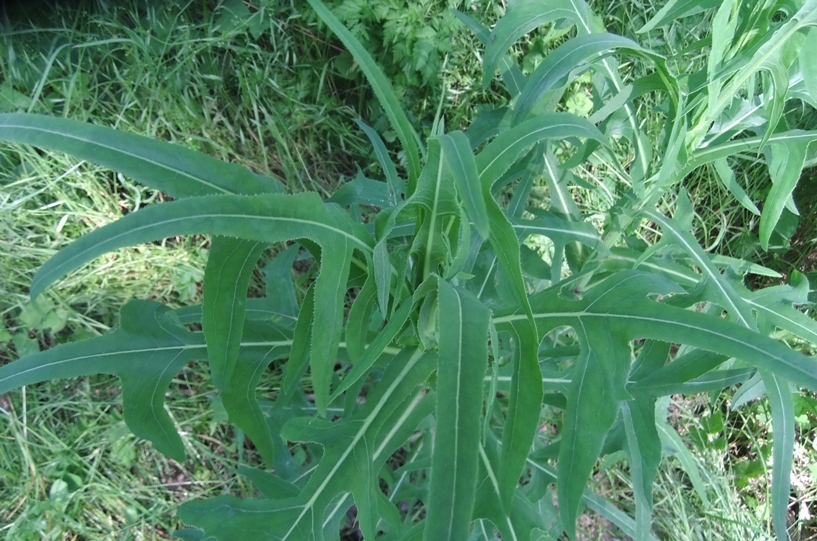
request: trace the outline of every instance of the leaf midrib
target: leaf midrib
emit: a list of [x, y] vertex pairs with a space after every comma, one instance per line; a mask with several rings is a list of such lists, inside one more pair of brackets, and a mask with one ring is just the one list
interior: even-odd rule
[[[102, 243], [114, 243], [119, 239], [130, 235], [141, 230], [164, 226], [177, 222], [182, 222], [191, 219], [224, 218], [251, 218], [261, 220], [282, 221], [308, 225], [322, 228], [352, 240], [367, 252], [373, 252], [372, 248], [355, 236], [340, 229], [318, 222], [295, 218], [272, 216], [263, 216], [248, 214], [199, 213], [197, 214], [167, 219], [136, 227], [115, 235], [107, 237]], [[49, 274], [61, 274], [60, 268], [71, 267], [71, 263], [78, 258], [82, 258], [90, 250], [86, 249], [62, 261], [55, 268], [49, 269]], [[94, 249], [98, 248], [97, 244]]]

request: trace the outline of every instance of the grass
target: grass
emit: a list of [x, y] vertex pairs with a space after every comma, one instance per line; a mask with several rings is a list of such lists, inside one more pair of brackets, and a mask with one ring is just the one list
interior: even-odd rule
[[[339, 77], [331, 60], [340, 49], [285, 2], [266, 18], [257, 40], [246, 26], [232, 26], [224, 13], [193, 2], [153, 3], [134, 0], [113, 5], [101, 1], [76, 9], [66, 5], [34, 14], [35, 20], [5, 18], [0, 35], [0, 110], [25, 110], [82, 119], [187, 145], [284, 180], [293, 191], [311, 189], [326, 193], [369, 161], [370, 147], [352, 120], [358, 116], [377, 119], [360, 79]], [[170, 461], [136, 439], [124, 428], [117, 381], [104, 377], [39, 385], [0, 399], [0, 535], [8, 539], [167, 539], [180, 524], [172, 510], [190, 495], [250, 490], [240, 480], [226, 475], [238, 465], [257, 462], [252, 450], [222, 422], [214, 395], [195, 383], [206, 379], [202, 368], [191, 365], [175, 382], [173, 410], [189, 451], [185, 464]], [[116, 309], [133, 296], [180, 303], [197, 299], [207, 251], [206, 238], [176, 239], [123, 251], [92, 264], [93, 272], [80, 271], [48, 291], [38, 306], [30, 306], [26, 290], [34, 271], [54, 252], [78, 236], [162, 197], [96, 166], [21, 147], [5, 147], [0, 154], [0, 306], [9, 343], [0, 353], [2, 363], [31, 348], [45, 347], [103, 331], [116, 323]], [[765, 484], [741, 469], [751, 455], [694, 450], [697, 464], [711, 491], [708, 508], [690, 491], [688, 478], [672, 459], [664, 463], [656, 489], [656, 530], [670, 539], [764, 539], [767, 517], [764, 513]], [[802, 211], [793, 243], [769, 255], [759, 253], [753, 215], [735, 203], [720, 205], [728, 199], [714, 174], [697, 174], [687, 185], [698, 214], [698, 236], [713, 253], [756, 258], [783, 273], [815, 271], [814, 176], [811, 172], [795, 197]], [[449, 126], [464, 125], [480, 108], [496, 106], [504, 98], [492, 87], [481, 89], [477, 41], [465, 31], [458, 34], [439, 86], [424, 94], [414, 109], [426, 131], [443, 95]], [[815, 496], [817, 452], [808, 432], [817, 419], [808, 412], [796, 452], [799, 506], [794, 517], [800, 540], [815, 539], [807, 502]], [[657, 9], [651, 3], [594, 3], [611, 30], [628, 36]], [[707, 21], [698, 16], [652, 34], [651, 46], [664, 48], [670, 57], [707, 33]], [[725, 429], [756, 442], [770, 438], [762, 426], [746, 420], [762, 418], [762, 407], [753, 404], [733, 414]], [[770, 185], [764, 169], [750, 164], [738, 169], [738, 179], [756, 202]], [[585, 180], [616, 190], [622, 188], [614, 166], [601, 163], [580, 173]], [[606, 472], [612, 499], [628, 505], [619, 465]], [[585, 212], [595, 214], [607, 204], [580, 191], [575, 194]], [[472, 14], [480, 20], [496, 17], [501, 4], [484, 1]], [[814, 126], [814, 111], [791, 111], [792, 123]], [[657, 122], [645, 98], [638, 113], [648, 125]], [[684, 74], [703, 58], [684, 66], [673, 56], [674, 69]], [[619, 150], [622, 165], [633, 158], [625, 144]], [[694, 427], [701, 412], [682, 410]], [[531, 53], [534, 43], [516, 52], [522, 58]], [[546, 192], [542, 179], [534, 193]]]

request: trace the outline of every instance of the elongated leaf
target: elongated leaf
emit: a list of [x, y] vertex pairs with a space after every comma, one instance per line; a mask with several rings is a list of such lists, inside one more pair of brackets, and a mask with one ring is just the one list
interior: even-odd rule
[[418, 255], [422, 270], [422, 281], [433, 273], [437, 273], [449, 263], [451, 258], [451, 244], [447, 239], [445, 234], [449, 221], [461, 216], [453, 177], [449, 174], [442, 157], [440, 140], [432, 139], [429, 143], [428, 160], [418, 181], [416, 190], [406, 204], [406, 208], [415, 208], [421, 213], [417, 231], [412, 244], [412, 252]]
[[272, 242], [301, 238], [313, 240], [321, 245], [322, 270], [316, 281], [314, 321], [323, 331], [312, 335], [312, 369], [318, 409], [324, 411], [329, 395], [329, 387], [341, 330], [346, 283], [353, 249], [371, 252], [370, 240], [364, 232], [354, 227], [351, 221], [343, 221], [314, 194], [286, 195], [269, 194], [256, 196], [210, 196], [191, 198], [146, 208], [86, 235], [59, 253], [42, 267], [32, 283], [32, 296], [36, 296], [43, 287], [67, 271], [100, 254], [122, 247], [172, 236], [199, 233], [239, 237], [249, 240]]
[[518, 123], [526, 118], [543, 96], [550, 90], [560, 85], [570, 72], [586, 65], [588, 66], [601, 58], [602, 53], [611, 54], [614, 50], [621, 49], [627, 52], [655, 62], [659, 68], [666, 72], [663, 58], [644, 49], [634, 41], [617, 35], [606, 33], [592, 33], [578, 36], [569, 40], [547, 55], [529, 78], [514, 106], [514, 123]]
[[330, 400], [332, 402], [369, 372], [380, 356], [386, 353], [388, 346], [396, 337], [405, 324], [413, 307], [413, 303], [407, 301], [396, 311], [384, 327], [371, 342], [354, 365], [352, 371], [346, 375], [341, 383], [335, 390]]
[[389, 196], [390, 206], [396, 206], [400, 200], [404, 188], [404, 182], [401, 181], [397, 173], [396, 167], [389, 154], [382, 140], [376, 131], [358, 119], [355, 121], [364, 132], [372, 143], [378, 162], [386, 175], [386, 179], [389, 190]]
[[138, 135], [69, 119], [32, 114], [13, 113], [0, 115], [0, 140], [31, 145], [67, 153], [75, 157], [116, 170], [148, 186], [165, 192], [176, 198], [182, 197], [226, 193], [280, 193], [285, 190], [280, 183], [270, 178], [255, 174], [243, 167], [218, 160], [187, 148]]
[[[499, 56], [498, 63], [503, 79], [506, 88], [512, 97], [518, 96], [525, 83], [526, 78], [515, 61], [506, 53]], [[491, 35], [489, 30], [469, 16], [457, 10], [453, 10], [455, 15], [467, 28], [471, 30], [484, 45], [488, 45], [490, 42]]]
[[456, 131], [439, 137], [442, 153], [442, 158], [454, 179], [458, 192], [467, 212], [469, 218], [483, 239], [488, 239], [489, 225], [486, 206], [475, 161], [467, 137], [461, 131]]
[[635, 400], [623, 402], [621, 408], [627, 439], [627, 449], [629, 457], [630, 472], [636, 501], [636, 534], [635, 538], [639, 541], [645, 541], [651, 537], [652, 507], [652, 489], [662, 455], [662, 448], [660, 439], [656, 429], [654, 401], [650, 399], [639, 398]]
[[[580, 301], [564, 299], [559, 296], [559, 286], [532, 297], [530, 301], [541, 336], [555, 327], [570, 324], [579, 335], [585, 350], [574, 368], [561, 450], [559, 476], [560, 509], [566, 520], [574, 518], [581, 500], [575, 484], [584, 485], [601, 447], [596, 435], [579, 434], [579, 419], [582, 427], [591, 426], [603, 431], [612, 421], [605, 411], [627, 396], [620, 373], [629, 368], [629, 340], [645, 338], [685, 344], [725, 355], [737, 357], [765, 370], [811, 389], [817, 388], [817, 365], [810, 359], [748, 328], [703, 313], [684, 310], [647, 299], [649, 293], [665, 295], [680, 291], [677, 287], [654, 276], [632, 271], [624, 271], [615, 274], [594, 288]], [[493, 319], [501, 331], [516, 321], [523, 322], [528, 318], [521, 310], [514, 315], [500, 316]], [[591, 416], [589, 403], [597, 405]], [[599, 360], [599, 353], [593, 353], [604, 351], [605, 359]]]
[[509, 286], [516, 301], [528, 315], [527, 321], [513, 327], [512, 331], [516, 340], [516, 349], [507, 416], [503, 432], [503, 444], [500, 462], [500, 496], [504, 505], [510, 505], [516, 485], [537, 428], [543, 391], [537, 353], [539, 340], [522, 274], [519, 242], [510, 223], [490, 194], [488, 184], [483, 184], [490, 226], [489, 240], [501, 268], [509, 281]]
[[711, 505], [707, 492], [707, 485], [703, 479], [697, 462], [694, 456], [684, 443], [680, 435], [666, 420], [669, 396], [656, 404], [656, 411], [657, 429], [666, 453], [676, 458], [687, 475], [698, 497], [707, 508]]
[[594, 248], [599, 247], [601, 243], [601, 239], [596, 229], [591, 225], [587, 223], [564, 220], [548, 214], [543, 214], [535, 220], [514, 220], [512, 224], [515, 231], [522, 241], [531, 235], [543, 235], [559, 243], [563, 243], [575, 241]]
[[[691, 156], [688, 162], [679, 172], [676, 178], [680, 179], [701, 166], [712, 161], [745, 152], [750, 152], [758, 149], [764, 137], [747, 137], [720, 144], [706, 147], [698, 150]], [[801, 143], [810, 144], [817, 139], [817, 130], [790, 130], [785, 132], [776, 133], [770, 136], [767, 141], [768, 144], [778, 143], [793, 144]]]
[[313, 325], [315, 309], [315, 285], [313, 284], [307, 290], [301, 305], [294, 331], [294, 339], [282, 387], [285, 394], [291, 394], [307, 369], [310, 357], [309, 344], [312, 340]]
[[727, 356], [721, 355], [703, 350], [695, 350], [676, 358], [672, 362], [646, 374], [643, 378], [634, 377], [630, 388], [637, 390], [648, 389], [653, 392], [661, 392], [661, 394], [671, 394], [662, 392], [665, 386], [671, 389], [701, 376], [715, 369], [727, 360]]
[[676, 20], [694, 15], [706, 10], [716, 8], [722, 3], [721, 0], [670, 0], [653, 16], [654, 17], [636, 32], [639, 33], [645, 33]]
[[[660, 222], [664, 231], [669, 234], [668, 241], [684, 246], [686, 252], [690, 254], [705, 276], [704, 288], [714, 296], [714, 302], [726, 309], [730, 318], [747, 329], [757, 331], [757, 325], [751, 314], [748, 303], [731, 284], [722, 276], [688, 233], [680, 230], [675, 222], [652, 212], [650, 216]], [[742, 357], [759, 368], [761, 377], [773, 387], [774, 392], [769, 394], [773, 410], [773, 420], [781, 423], [782, 429], [774, 432], [774, 442], [775, 452], [787, 453], [790, 458], [793, 444], [793, 434], [790, 429], [794, 424], [793, 408], [790, 396], [786, 396], [782, 390], [786, 387], [783, 378], [809, 388], [813, 383], [813, 379], [802, 375], [798, 376], [787, 369], [792, 368], [775, 362], [770, 366], [760, 362], [763, 358], [758, 355], [753, 358]], [[785, 520], [788, 503], [788, 479], [791, 469], [791, 462], [780, 455], [779, 460], [773, 463], [772, 481], [775, 498], [772, 503], [772, 514], [775, 518], [775, 527], [778, 537], [782, 539], [786, 537]], [[817, 370], [815, 365], [799, 367], [811, 373]], [[730, 355], [723, 349], [720, 353]]]
[[547, 139], [556, 138], [563, 139], [572, 137], [589, 138], [594, 139], [606, 144], [606, 139], [597, 128], [585, 120], [568, 113], [550, 113], [537, 116], [501, 133], [478, 155], [476, 159], [481, 181], [483, 185], [493, 186], [526, 150], [538, 142]]
[[734, 172], [729, 166], [725, 157], [714, 161], [713, 165], [720, 181], [742, 206], [756, 215], [760, 216], [760, 211], [743, 189], [736, 181]]
[[[530, 541], [532, 537], [531, 533], [546, 517], [541, 513], [529, 513], [530, 501], [518, 491], [514, 492], [513, 499], [510, 505], [503, 504], [500, 498], [498, 463], [496, 447], [496, 442], [491, 440], [485, 445], [478, 445], [480, 473], [474, 516], [490, 520], [499, 531], [503, 539], [508, 539], [520, 541]], [[491, 536], [485, 539], [496, 539]]]
[[371, 316], [375, 305], [374, 301], [377, 291], [373, 278], [369, 275], [363, 287], [358, 294], [350, 310], [345, 334], [345, 338], [350, 358], [353, 364], [357, 363], [359, 359], [363, 354], [369, 333], [369, 328]]
[[[636, 538], [636, 525], [632, 518], [622, 511], [612, 503], [588, 489], [586, 489], [583, 496], [583, 502], [587, 507], [617, 526], [627, 535], [633, 538]], [[549, 465], [538, 460], [528, 459], [528, 465], [553, 481], [557, 479], [557, 472]], [[656, 541], [655, 537], [650, 534], [647, 541]]]
[[419, 139], [401, 106], [400, 102], [389, 82], [369, 53], [351, 33], [320, 0], [308, 0], [311, 6], [332, 31], [346, 46], [354, 57], [372, 87], [403, 147], [407, 158], [410, 179], [408, 192], [412, 192], [421, 170], [420, 151], [417, 143]]
[[209, 252], [203, 288], [203, 328], [208, 347], [208, 357], [214, 385], [220, 390], [224, 390], [235, 366], [241, 342], [249, 281], [259, 257], [266, 244], [262, 242], [217, 236], [213, 238]]
[[738, 4], [734, 2], [723, 2], [717, 10], [713, 20], [713, 27], [718, 30], [713, 32], [711, 49], [709, 54], [706, 68], [708, 81], [707, 88], [707, 95], [710, 108], [714, 108], [722, 87], [723, 81], [719, 74], [722, 70], [724, 60], [728, 51], [731, 47], [734, 39], [738, 21]]
[[174, 377], [187, 363], [205, 358], [203, 336], [188, 331], [167, 315], [170, 309], [154, 302], [134, 300], [122, 307], [120, 327], [108, 334], [91, 340], [61, 346], [17, 360], [0, 368], [0, 394], [19, 387], [43, 381], [103, 373], [116, 375], [122, 381], [124, 418], [129, 428], [139, 437], [150, 440], [161, 453], [180, 461], [184, 461], [184, 446], [171, 419], [163, 408], [165, 392]]
[[666, 217], [656, 211], [650, 211], [646, 213], [650, 218], [660, 225], [664, 234], [661, 242], [671, 243], [681, 247], [701, 270], [704, 278], [703, 285], [708, 294], [710, 300], [728, 311], [728, 317], [749, 329], [756, 330], [756, 326], [745, 300], [726, 279], [725, 280], [694, 237], [675, 220]]
[[805, 143], [797, 144], [775, 144], [770, 146], [769, 152], [771, 156], [769, 168], [773, 184], [772, 188], [765, 202], [759, 225], [759, 240], [763, 249], [767, 251], [770, 238], [782, 214], [784, 208], [791, 197], [801, 175], [807, 150], [809, 145]]
[[788, 539], [788, 529], [787, 514], [791, 487], [790, 474], [792, 470], [795, 439], [795, 424], [794, 401], [788, 383], [772, 372], [762, 370], [760, 371], [772, 411], [773, 433], [772, 511], [772, 520], [775, 532], [779, 541]]
[[297, 320], [298, 306], [293, 283], [293, 265], [298, 253], [300, 246], [295, 243], [275, 257], [272, 261], [268, 262], [264, 268], [266, 297], [261, 301], [248, 301], [252, 302], [259, 302], [267, 306], [270, 311], [274, 313], [274, 317], [281, 325], [290, 326]]
[[487, 344], [489, 312], [473, 295], [456, 289], [446, 282], [439, 280], [439, 324], [440, 334], [437, 387], [437, 427], [432, 458], [432, 474], [427, 505], [428, 513], [424, 536], [427, 541], [448, 540], [454, 541], [468, 538], [476, 490], [478, 449], [480, 442], [480, 418], [482, 398], [482, 384], [487, 364]]
[[[796, 13], [774, 30], [772, 36], [761, 41], [761, 45], [750, 55], [741, 55], [729, 69], [729, 73], [735, 73], [719, 94], [717, 99], [709, 108], [707, 112], [707, 119], [715, 120], [754, 76], [760, 69], [769, 69], [769, 63], [773, 61], [792, 37], [802, 28], [809, 26], [817, 25], [817, 0], [805, 0]], [[786, 92], [787, 84], [781, 88], [776, 88], [775, 92], [779, 95]], [[769, 139], [772, 129], [761, 140], [763, 144]], [[776, 118], [771, 118], [769, 124], [773, 127], [777, 125]], [[773, 116], [779, 117], [780, 111]], [[722, 72], [721, 77], [728, 74]]]
[[387, 184], [366, 178], [360, 170], [354, 179], [338, 188], [327, 201], [343, 206], [356, 205], [364, 204], [384, 208], [392, 206], [392, 187]]
[[579, 321], [576, 330], [581, 336], [581, 353], [572, 371], [573, 378], [568, 393], [559, 457], [558, 482], [558, 498], [565, 529], [569, 537], [575, 537], [575, 524], [587, 480], [600, 454], [606, 435], [615, 420], [620, 400], [625, 398], [626, 375], [629, 368], [630, 354], [626, 338], [612, 332], [608, 321]]
[[378, 303], [381, 313], [384, 317], [388, 317], [389, 313], [389, 302], [391, 286], [392, 272], [392, 268], [387, 243], [384, 241], [376, 243], [373, 256], [374, 276]]
[[775, 288], [767, 288], [753, 293], [748, 296], [747, 301], [752, 308], [758, 312], [767, 323], [786, 330], [803, 339], [813, 344], [817, 344], [817, 322], [812, 318], [796, 309], [792, 305], [794, 301]]
[[497, 68], [501, 59], [518, 39], [532, 30], [547, 23], [562, 19], [573, 20], [576, 16], [576, 12], [569, 0], [558, 0], [544, 5], [538, 2], [521, 2], [514, 4], [500, 20], [491, 32], [486, 49], [483, 64], [483, 89], [487, 87]]

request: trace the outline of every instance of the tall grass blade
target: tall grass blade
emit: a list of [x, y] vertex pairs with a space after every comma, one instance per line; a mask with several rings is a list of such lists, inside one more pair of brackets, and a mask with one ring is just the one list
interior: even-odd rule
[[335, 34], [346, 46], [357, 61], [365, 75], [382, 106], [405, 151], [409, 172], [409, 192], [412, 191], [421, 171], [420, 150], [418, 143], [419, 138], [402, 108], [399, 100], [389, 82], [370, 54], [353, 35], [320, 0], [308, 0], [310, 5]]

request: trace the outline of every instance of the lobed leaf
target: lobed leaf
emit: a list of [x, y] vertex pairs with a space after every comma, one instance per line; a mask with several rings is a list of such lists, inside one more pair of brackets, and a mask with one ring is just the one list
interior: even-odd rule
[[594, 126], [587, 121], [568, 113], [549, 113], [536, 116], [501, 133], [478, 154], [476, 158], [481, 184], [492, 187], [501, 177], [519, 158], [525, 151], [539, 141], [556, 138], [564, 140], [573, 137], [587, 138], [594, 139], [606, 144], [606, 140], [603, 134]]
[[644, 33], [665, 25], [673, 21], [694, 15], [713, 8], [717, 7], [721, 4], [721, 0], [670, 0], [643, 26], [636, 33]]
[[180, 461], [184, 461], [184, 445], [163, 405], [166, 390], [177, 373], [189, 362], [203, 358], [205, 354], [202, 336], [185, 330], [169, 313], [169, 308], [150, 301], [132, 300], [122, 308], [120, 327], [103, 336], [76, 343], [63, 345], [19, 359], [0, 368], [0, 395], [18, 387], [49, 380], [84, 376], [101, 373], [114, 375], [120, 378], [123, 391], [123, 406], [125, 422], [136, 436], [150, 440], [161, 453]]
[[589, 67], [596, 61], [612, 53], [618, 49], [653, 61], [663, 71], [666, 78], [670, 79], [663, 58], [643, 48], [635, 42], [627, 38], [609, 33], [593, 33], [580, 35], [567, 41], [548, 54], [542, 62], [530, 76], [514, 106], [514, 123], [518, 123], [526, 118], [545, 94], [553, 88], [562, 84], [569, 74], [575, 70]]
[[314, 194], [284, 195], [266, 194], [254, 196], [240, 196], [228, 195], [191, 198], [145, 208], [84, 236], [60, 252], [42, 267], [33, 280], [31, 289], [33, 298], [48, 284], [66, 272], [99, 255], [122, 247], [172, 236], [201, 233], [235, 237], [266, 243], [305, 238], [319, 243], [322, 249], [322, 270], [315, 283], [315, 302], [314, 321], [323, 331], [312, 335], [312, 366], [317, 405], [320, 411], [324, 411], [329, 397], [329, 386], [342, 329], [343, 304], [353, 249], [371, 253], [371, 239], [350, 221], [343, 221]]
[[443, 161], [449, 169], [450, 173], [453, 177], [456, 187], [470, 220], [482, 238], [487, 240], [489, 233], [489, 223], [476, 163], [467, 138], [462, 132], [456, 131], [439, 137]]
[[[318, 418], [295, 418], [286, 424], [282, 435], [291, 441], [312, 441], [324, 446], [323, 456], [306, 485], [297, 496], [272, 499], [241, 500], [232, 496], [222, 496], [212, 499], [186, 502], [180, 507], [179, 516], [184, 522], [204, 530], [204, 536], [224, 541], [254, 537], [260, 532], [278, 541], [324, 541], [325, 511], [337, 496], [351, 491], [362, 505], [372, 493], [380, 490], [372, 476], [358, 471], [361, 464], [379, 464], [387, 459], [391, 451], [403, 442], [397, 441], [403, 427], [413, 430], [417, 423], [428, 414], [429, 396], [416, 388], [428, 377], [436, 362], [436, 356], [418, 351], [404, 351], [387, 368], [381, 381], [360, 412], [349, 418], [333, 422]], [[360, 524], [368, 530], [372, 524]]]

